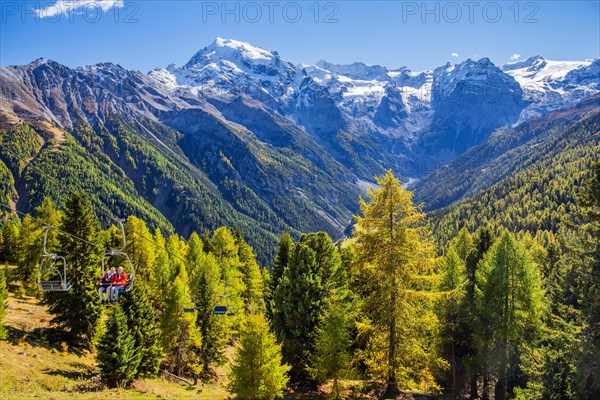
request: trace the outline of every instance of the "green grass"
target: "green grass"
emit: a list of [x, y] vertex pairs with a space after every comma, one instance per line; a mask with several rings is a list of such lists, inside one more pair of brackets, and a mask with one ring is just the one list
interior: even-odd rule
[[63, 347], [61, 342], [53, 340], [55, 332], [49, 324], [50, 316], [42, 306], [33, 298], [20, 299], [10, 296], [8, 302], [7, 324], [10, 336], [8, 340], [0, 341], [0, 398], [5, 399], [101, 399], [153, 399], [157, 398], [192, 399], [227, 399], [229, 396], [225, 389], [225, 369], [218, 370], [219, 382], [189, 387], [163, 378], [136, 380], [130, 389], [106, 389], [99, 381], [99, 371], [95, 361], [95, 354], [87, 352], [78, 354]]

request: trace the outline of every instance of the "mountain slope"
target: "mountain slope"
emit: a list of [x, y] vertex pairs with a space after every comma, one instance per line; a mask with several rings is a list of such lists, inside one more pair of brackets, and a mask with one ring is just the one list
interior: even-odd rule
[[560, 124], [550, 129], [507, 152], [485, 166], [484, 173], [490, 168], [492, 173], [496, 167], [499, 177], [495, 183], [452, 205], [432, 211], [428, 213], [436, 236], [442, 243], [455, 236], [464, 225], [471, 230], [489, 221], [495, 226], [503, 226], [512, 231], [527, 230], [533, 233], [539, 230], [550, 230], [556, 232], [564, 218], [568, 218], [574, 212], [576, 193], [590, 174], [591, 167], [600, 157], [600, 105], [596, 104], [596, 107], [580, 114], [580, 118], [572, 119], [570, 123]]
[[[43, 58], [23, 66], [0, 67], [0, 130], [7, 149], [0, 149], [0, 195], [23, 211], [30, 211], [48, 194], [60, 202], [68, 190], [81, 187], [93, 196], [96, 208], [112, 215], [137, 214], [153, 225], [185, 235], [224, 224], [240, 228], [265, 262], [272, 253], [278, 235], [284, 230], [293, 232], [324, 230], [337, 239], [358, 208], [358, 197], [371, 179], [391, 167], [402, 179], [421, 178], [424, 172], [451, 160], [488, 139], [492, 132], [599, 92], [598, 62], [560, 63], [536, 59], [517, 65], [496, 66], [487, 59], [445, 65], [432, 71], [414, 72], [404, 68], [394, 70], [360, 63], [337, 65], [322, 61], [314, 65], [294, 65], [282, 59], [277, 52], [260, 49], [244, 42], [219, 38], [195, 54], [185, 65], [156, 69], [146, 74], [106, 63], [72, 69]], [[538, 100], [526, 86], [528, 82], [544, 82], [545, 97]], [[13, 138], [26, 131], [27, 147]], [[59, 183], [48, 181], [40, 171], [56, 176]], [[10, 150], [28, 150], [12, 160]], [[453, 200], [465, 194], [462, 188], [453, 194]]]
[[562, 150], [554, 142], [556, 137], [563, 135], [575, 123], [598, 111], [600, 107], [600, 94], [582, 101], [575, 106], [564, 110], [559, 110], [523, 123], [511, 129], [501, 129], [496, 132], [485, 142], [473, 148], [414, 184], [415, 200], [424, 203], [427, 211], [434, 210], [475, 194], [528, 167], [542, 157], [551, 157]]

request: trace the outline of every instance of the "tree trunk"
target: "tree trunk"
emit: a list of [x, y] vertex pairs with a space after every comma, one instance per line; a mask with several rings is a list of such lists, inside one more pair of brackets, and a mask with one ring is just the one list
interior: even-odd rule
[[483, 382], [482, 399], [485, 400], [489, 400], [489, 378], [487, 368], [484, 364], [483, 377]]
[[500, 362], [500, 369], [499, 374], [498, 381], [495, 387], [495, 400], [506, 400], [506, 387], [507, 365], [508, 358], [506, 346], [507, 348], [507, 344], [505, 342], [503, 345], [502, 354]]
[[457, 366], [455, 354], [455, 350], [454, 341], [452, 341], [451, 346], [452, 369], [453, 389], [453, 394], [458, 395], [457, 379], [456, 374], [456, 368]]
[[396, 394], [398, 390], [396, 379], [396, 318], [395, 307], [397, 299], [395, 276], [393, 277], [393, 281], [391, 297], [392, 312], [391, 314], [389, 328], [389, 340], [388, 363], [388, 367], [386, 395]]
[[477, 383], [477, 377], [476, 375], [470, 379], [470, 395], [469, 399], [478, 399], [479, 397]]

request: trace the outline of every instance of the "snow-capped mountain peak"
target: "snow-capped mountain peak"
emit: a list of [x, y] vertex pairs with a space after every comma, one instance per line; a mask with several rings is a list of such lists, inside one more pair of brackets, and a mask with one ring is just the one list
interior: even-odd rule
[[236, 64], [241, 62], [257, 64], [271, 64], [281, 59], [277, 53], [265, 50], [254, 46], [248, 43], [230, 39], [224, 39], [219, 37], [214, 40], [212, 44], [204, 48], [195, 54], [185, 66], [185, 68], [200, 68], [210, 63], [217, 63], [228, 62]]

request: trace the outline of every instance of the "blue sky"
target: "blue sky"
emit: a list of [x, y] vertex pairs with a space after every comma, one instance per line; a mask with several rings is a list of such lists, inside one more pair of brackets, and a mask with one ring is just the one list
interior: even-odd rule
[[271, 50], [277, 50], [283, 58], [294, 63], [314, 63], [321, 59], [336, 63], [366, 62], [394, 68], [406, 66], [414, 70], [430, 69], [449, 61], [456, 62], [469, 58], [489, 57], [496, 65], [509, 61], [512, 56], [524, 58], [538, 54], [557, 60], [576, 60], [600, 57], [600, 1], [318, 1], [167, 1], [77, 0], [15, 1], [1, 0], [0, 65], [24, 64], [40, 57], [46, 57], [72, 67], [110, 61], [145, 72], [171, 63], [184, 64], [194, 53], [212, 42], [215, 37], [233, 38]]

